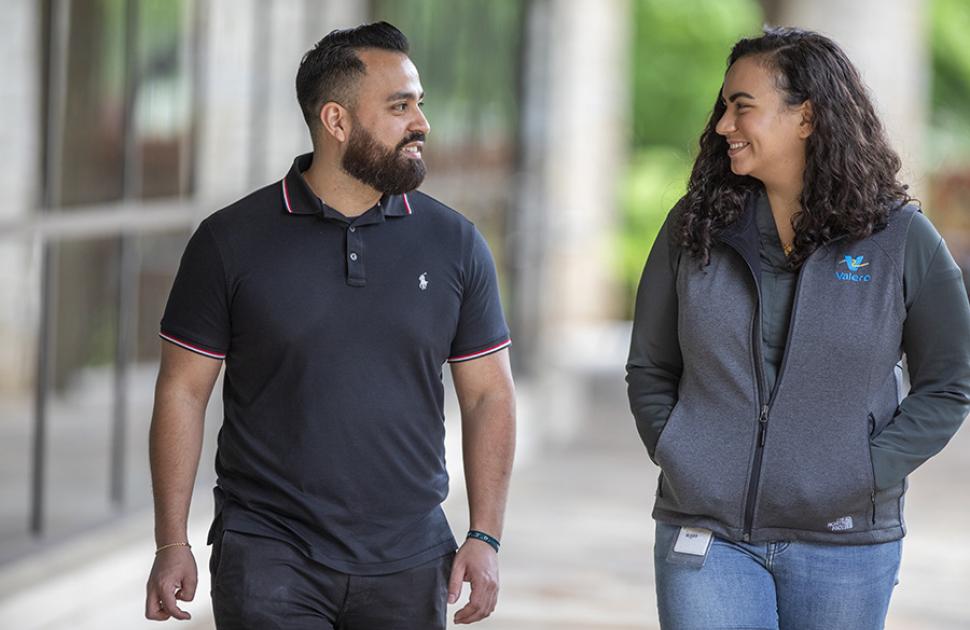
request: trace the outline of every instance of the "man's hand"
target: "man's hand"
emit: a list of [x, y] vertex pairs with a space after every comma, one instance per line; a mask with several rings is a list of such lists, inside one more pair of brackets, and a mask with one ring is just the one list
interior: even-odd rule
[[172, 617], [181, 620], [191, 619], [191, 615], [177, 607], [177, 600], [193, 601], [198, 580], [196, 562], [189, 547], [177, 547], [163, 550], [156, 557], [147, 584], [145, 616], [150, 620], [164, 621]]
[[453, 563], [449, 584], [448, 603], [455, 604], [460, 596], [463, 582], [470, 582], [470, 595], [468, 603], [454, 615], [455, 624], [470, 624], [486, 618], [494, 611], [497, 601], [499, 585], [497, 553], [486, 543], [475, 539], [467, 539], [458, 551]]

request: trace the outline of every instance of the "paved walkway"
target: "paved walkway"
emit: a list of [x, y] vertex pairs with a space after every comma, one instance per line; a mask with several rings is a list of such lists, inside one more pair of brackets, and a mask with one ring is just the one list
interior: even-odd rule
[[[585, 421], [570, 440], [532, 451], [515, 475], [501, 559], [502, 594], [496, 614], [475, 626], [484, 630], [648, 630], [656, 628], [651, 559], [653, 525], [649, 515], [657, 472], [643, 452], [626, 409], [621, 375], [607, 375], [590, 384], [583, 413]], [[158, 625], [141, 619], [142, 593], [151, 554], [150, 517], [143, 514], [86, 538], [50, 556], [32, 557], [29, 565], [0, 571], [0, 624], [3, 628], [97, 630], [175, 627], [197, 630], [213, 629], [207, 598], [208, 580], [203, 571], [200, 597], [188, 607], [196, 617], [191, 623]], [[910, 533], [904, 544], [904, 567], [891, 609], [887, 630], [970, 630], [970, 542], [965, 529], [970, 520], [970, 503], [966, 489], [970, 471], [970, 431], [964, 430], [944, 453], [913, 475], [907, 510]], [[202, 543], [210, 508], [202, 496], [194, 506], [192, 530], [201, 567], [205, 567], [207, 550]], [[446, 508], [456, 532], [465, 528], [464, 499], [458, 480]], [[542, 421], [535, 410], [522, 416], [523, 435], [529, 435], [528, 423]], [[457, 445], [455, 431], [449, 437], [452, 455]]]
[[[657, 472], [640, 445], [626, 408], [622, 382], [611, 378], [592, 388], [586, 424], [571, 443], [544, 452], [516, 475], [502, 560], [502, 595], [498, 612], [480, 626], [484, 630], [657, 629], [652, 564], [653, 523], [650, 516]], [[961, 432], [943, 453], [913, 475], [907, 501], [908, 536], [905, 540], [901, 582], [895, 593], [886, 630], [970, 630], [970, 541], [966, 526], [970, 521], [970, 427]]]

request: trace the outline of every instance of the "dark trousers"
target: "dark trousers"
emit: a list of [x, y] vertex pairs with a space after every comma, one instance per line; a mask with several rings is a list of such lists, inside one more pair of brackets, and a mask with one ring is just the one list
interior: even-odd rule
[[444, 630], [446, 626], [447, 586], [454, 553], [450, 553], [415, 568], [392, 574], [373, 576], [348, 575], [322, 566], [283, 541], [226, 530], [213, 546], [210, 567], [212, 577], [212, 600], [216, 626], [220, 630]]

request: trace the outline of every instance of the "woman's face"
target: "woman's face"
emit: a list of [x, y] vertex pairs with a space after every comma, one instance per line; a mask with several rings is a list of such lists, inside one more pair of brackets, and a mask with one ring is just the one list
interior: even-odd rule
[[806, 141], [811, 132], [811, 107], [808, 102], [792, 107], [785, 102], [785, 95], [775, 87], [775, 76], [757, 57], [743, 57], [735, 62], [726, 73], [721, 98], [726, 110], [716, 125], [716, 132], [726, 139], [725, 150], [729, 155], [732, 173], [757, 178], [769, 187], [800, 185], [805, 166]]

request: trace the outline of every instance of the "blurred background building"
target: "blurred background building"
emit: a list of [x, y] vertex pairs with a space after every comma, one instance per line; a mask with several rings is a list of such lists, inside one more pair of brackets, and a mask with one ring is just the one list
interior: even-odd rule
[[[819, 29], [843, 44], [866, 78], [905, 165], [905, 176], [965, 269], [970, 265], [970, 4], [964, 0], [485, 0], [5, 0], [0, 6], [4, 79], [0, 86], [0, 420], [0, 584], [5, 594], [27, 594], [15, 611], [57, 573], [90, 563], [109, 543], [142, 543], [134, 571], [112, 578], [142, 584], [150, 564], [150, 491], [146, 438], [159, 352], [158, 323], [184, 245], [199, 220], [249, 191], [283, 177], [295, 155], [311, 149], [292, 85], [301, 55], [330, 30], [376, 19], [388, 19], [408, 34], [427, 95], [426, 112], [433, 128], [426, 152], [430, 175], [424, 189], [474, 219], [495, 252], [513, 337], [522, 429], [520, 469], [542, 477], [556, 453], [570, 452], [590, 428], [614, 427], [645, 480], [654, 470], [637, 446], [621, 383], [634, 291], [652, 241], [667, 211], [684, 191], [697, 138], [717, 97], [731, 43], [770, 22]], [[213, 396], [197, 494], [203, 506], [213, 481], [212, 454], [222, 408]], [[89, 627], [48, 611], [35, 626], [23, 621], [10, 627]], [[543, 613], [503, 626], [500, 611], [488, 627], [539, 628]], [[643, 503], [639, 529], [650, 532], [649, 492], [632, 495]], [[117, 626], [92, 620], [90, 627], [138, 627], [122, 614]], [[649, 627], [649, 606], [641, 623], [575, 627]], [[591, 474], [564, 464], [556, 476]]]

